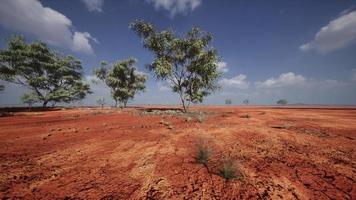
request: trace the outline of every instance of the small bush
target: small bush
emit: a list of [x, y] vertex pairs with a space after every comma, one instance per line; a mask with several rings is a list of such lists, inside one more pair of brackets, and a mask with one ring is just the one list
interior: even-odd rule
[[197, 162], [201, 164], [207, 165], [210, 154], [209, 149], [205, 148], [199, 148], [197, 152], [196, 159]]
[[241, 118], [247, 118], [247, 119], [252, 117], [248, 114], [244, 114], [239, 117]]
[[207, 165], [209, 158], [211, 154], [211, 150], [208, 145], [206, 141], [202, 140], [200, 140], [197, 145], [197, 149], [195, 158], [197, 163], [198, 163], [202, 164]]
[[197, 119], [199, 123], [203, 123], [205, 120], [205, 114], [202, 112], [200, 112], [197, 118]]
[[220, 175], [227, 180], [231, 180], [237, 178], [239, 174], [237, 173], [236, 166], [235, 166], [233, 161], [230, 160], [223, 163], [223, 165], [219, 172], [220, 172]]

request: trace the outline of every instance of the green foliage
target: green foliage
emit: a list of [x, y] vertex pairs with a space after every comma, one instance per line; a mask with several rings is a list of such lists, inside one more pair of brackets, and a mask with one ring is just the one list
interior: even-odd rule
[[249, 104], [249, 100], [248, 99], [244, 99], [246, 100], [243, 100], [243, 104], [248, 105]]
[[100, 67], [94, 70], [94, 74], [101, 80], [105, 82], [106, 85], [110, 88], [112, 97], [115, 101], [115, 107], [119, 101], [125, 108], [128, 100], [133, 99], [136, 93], [141, 92], [139, 91], [144, 91], [145, 87], [145, 83], [148, 78], [143, 74], [137, 72], [134, 66], [136, 59], [130, 58], [127, 60], [119, 61], [112, 65], [111, 67], [107, 68], [107, 62], [102, 62]]
[[276, 102], [278, 105], [284, 105], [288, 104], [288, 101], [285, 99], [281, 99]]
[[28, 104], [28, 107], [31, 108], [33, 104], [39, 101], [38, 96], [36, 94], [32, 93], [28, 94], [23, 94], [21, 98], [22, 103]]
[[211, 150], [205, 141], [202, 140], [198, 142], [197, 146], [196, 157], [195, 155], [196, 162], [207, 166], [208, 162], [211, 152]]
[[233, 161], [230, 160], [223, 163], [222, 169], [221, 167], [220, 171], [220, 175], [225, 178], [225, 179], [230, 180], [237, 178], [237, 174], [235, 165], [234, 165]]
[[184, 111], [189, 107], [190, 103], [198, 103], [203, 101], [204, 97], [219, 88], [217, 81], [221, 74], [217, 69], [218, 58], [217, 51], [209, 45], [213, 37], [210, 33], [203, 32], [198, 28], [193, 28], [182, 37], [176, 36], [172, 30], [157, 31], [153, 24], [148, 23], [141, 21], [135, 21], [129, 26], [137, 35], [143, 39], [143, 44], [145, 48], [154, 53], [154, 59], [152, 63], [148, 65], [149, 70], [154, 72], [155, 75], [158, 80], [169, 80], [172, 90], [179, 94]]
[[232, 100], [230, 99], [226, 99], [225, 102], [226, 105], [231, 105], [232, 104]]
[[71, 56], [62, 56], [48, 48], [46, 44], [42, 42], [26, 43], [24, 37], [20, 36], [15, 36], [10, 39], [6, 48], [0, 51], [0, 79], [13, 83], [25, 86], [31, 90], [32, 90], [31, 96], [35, 97], [36, 101], [42, 102], [45, 108], [48, 102], [54, 102], [52, 103], [63, 102], [68, 103], [83, 99], [90, 91], [89, 85], [82, 82], [82, 67], [80, 61]]

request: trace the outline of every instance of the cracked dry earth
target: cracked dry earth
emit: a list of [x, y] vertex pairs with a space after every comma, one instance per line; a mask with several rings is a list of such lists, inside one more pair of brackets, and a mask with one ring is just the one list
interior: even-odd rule
[[[199, 120], [194, 116], [162, 114], [149, 114], [141, 109], [132, 108], [123, 110], [84, 108], [35, 112], [16, 112], [11, 116], [0, 117], [0, 198], [5, 199], [356, 199], [356, 186], [355, 182], [356, 166], [356, 109], [348, 108], [236, 107], [196, 107], [192, 110], [206, 112], [204, 120]], [[219, 174], [222, 164], [225, 160], [235, 160], [237, 171], [243, 175], [238, 179], [226, 181]], [[203, 138], [211, 149], [211, 156], [206, 167], [195, 162], [198, 141]]]

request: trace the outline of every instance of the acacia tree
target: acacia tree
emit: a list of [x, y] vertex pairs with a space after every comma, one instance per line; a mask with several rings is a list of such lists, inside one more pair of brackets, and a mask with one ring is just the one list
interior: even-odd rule
[[102, 62], [100, 67], [94, 70], [94, 74], [101, 80], [105, 82], [105, 84], [109, 87], [111, 91], [111, 95], [115, 102], [115, 106], [116, 108], [119, 102], [121, 107], [126, 107], [128, 101], [134, 98], [135, 94], [141, 91], [145, 91], [145, 84], [147, 77], [143, 74], [138, 72], [134, 66], [136, 60], [133, 58], [129, 58], [129, 59], [116, 62], [110, 67], [108, 67], [106, 62]]
[[249, 100], [248, 99], [244, 99], [243, 102], [243, 104], [248, 105], [249, 104]]
[[232, 99], [225, 99], [225, 104], [227, 105], [231, 105], [232, 103]]
[[35, 96], [37, 101], [43, 103], [43, 107], [46, 107], [49, 102], [55, 103], [60, 102], [70, 103], [70, 102], [83, 99], [90, 91], [89, 85], [82, 82], [82, 67], [80, 61], [71, 56], [62, 56], [48, 48], [46, 44], [42, 42], [26, 43], [24, 37], [20, 36], [15, 36], [10, 39], [6, 48], [1, 50], [0, 51], [0, 78], [6, 81], [24, 86], [31, 90], [31, 96]]
[[106, 104], [105, 99], [104, 97], [101, 97], [97, 99], [97, 102], [101, 107], [102, 110], [105, 104]]
[[288, 104], [288, 101], [285, 99], [281, 99], [276, 102], [276, 103], [280, 105], [284, 105]]
[[154, 54], [154, 59], [152, 63], [148, 65], [148, 69], [153, 72], [158, 80], [168, 80], [173, 91], [179, 94], [179, 95], [184, 112], [186, 112], [191, 102], [194, 103], [202, 102], [205, 96], [219, 88], [217, 81], [221, 74], [218, 70], [218, 60], [217, 51], [209, 45], [213, 38], [211, 34], [200, 30], [199, 28], [193, 28], [182, 37], [176, 36], [172, 30], [157, 31], [153, 24], [140, 21], [135, 21], [129, 26], [137, 35], [143, 39], [143, 46]]
[[32, 93], [33, 94], [26, 94], [22, 95], [21, 99], [22, 103], [24, 103], [28, 105], [29, 111], [30, 111], [34, 103], [38, 102], [38, 100], [37, 95]]

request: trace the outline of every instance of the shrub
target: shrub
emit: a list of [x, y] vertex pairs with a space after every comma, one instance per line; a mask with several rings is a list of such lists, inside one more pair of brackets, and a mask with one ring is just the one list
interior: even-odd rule
[[244, 114], [239, 117], [241, 118], [248, 118], [252, 117], [248, 114]]
[[203, 123], [205, 120], [205, 114], [202, 112], [200, 112], [197, 118], [197, 119], [199, 123]]
[[225, 102], [226, 105], [231, 105], [232, 104], [232, 100], [230, 99], [226, 99]]
[[238, 171], [233, 161], [231, 160], [227, 160], [229, 161], [224, 162], [222, 167], [219, 171], [220, 175], [227, 180], [231, 180], [236, 178], [241, 177], [241, 175]]
[[197, 149], [195, 158], [197, 163], [198, 163], [202, 164], [206, 166], [208, 162], [209, 158], [211, 154], [211, 150], [206, 142], [207, 141], [200, 140], [197, 145]]

